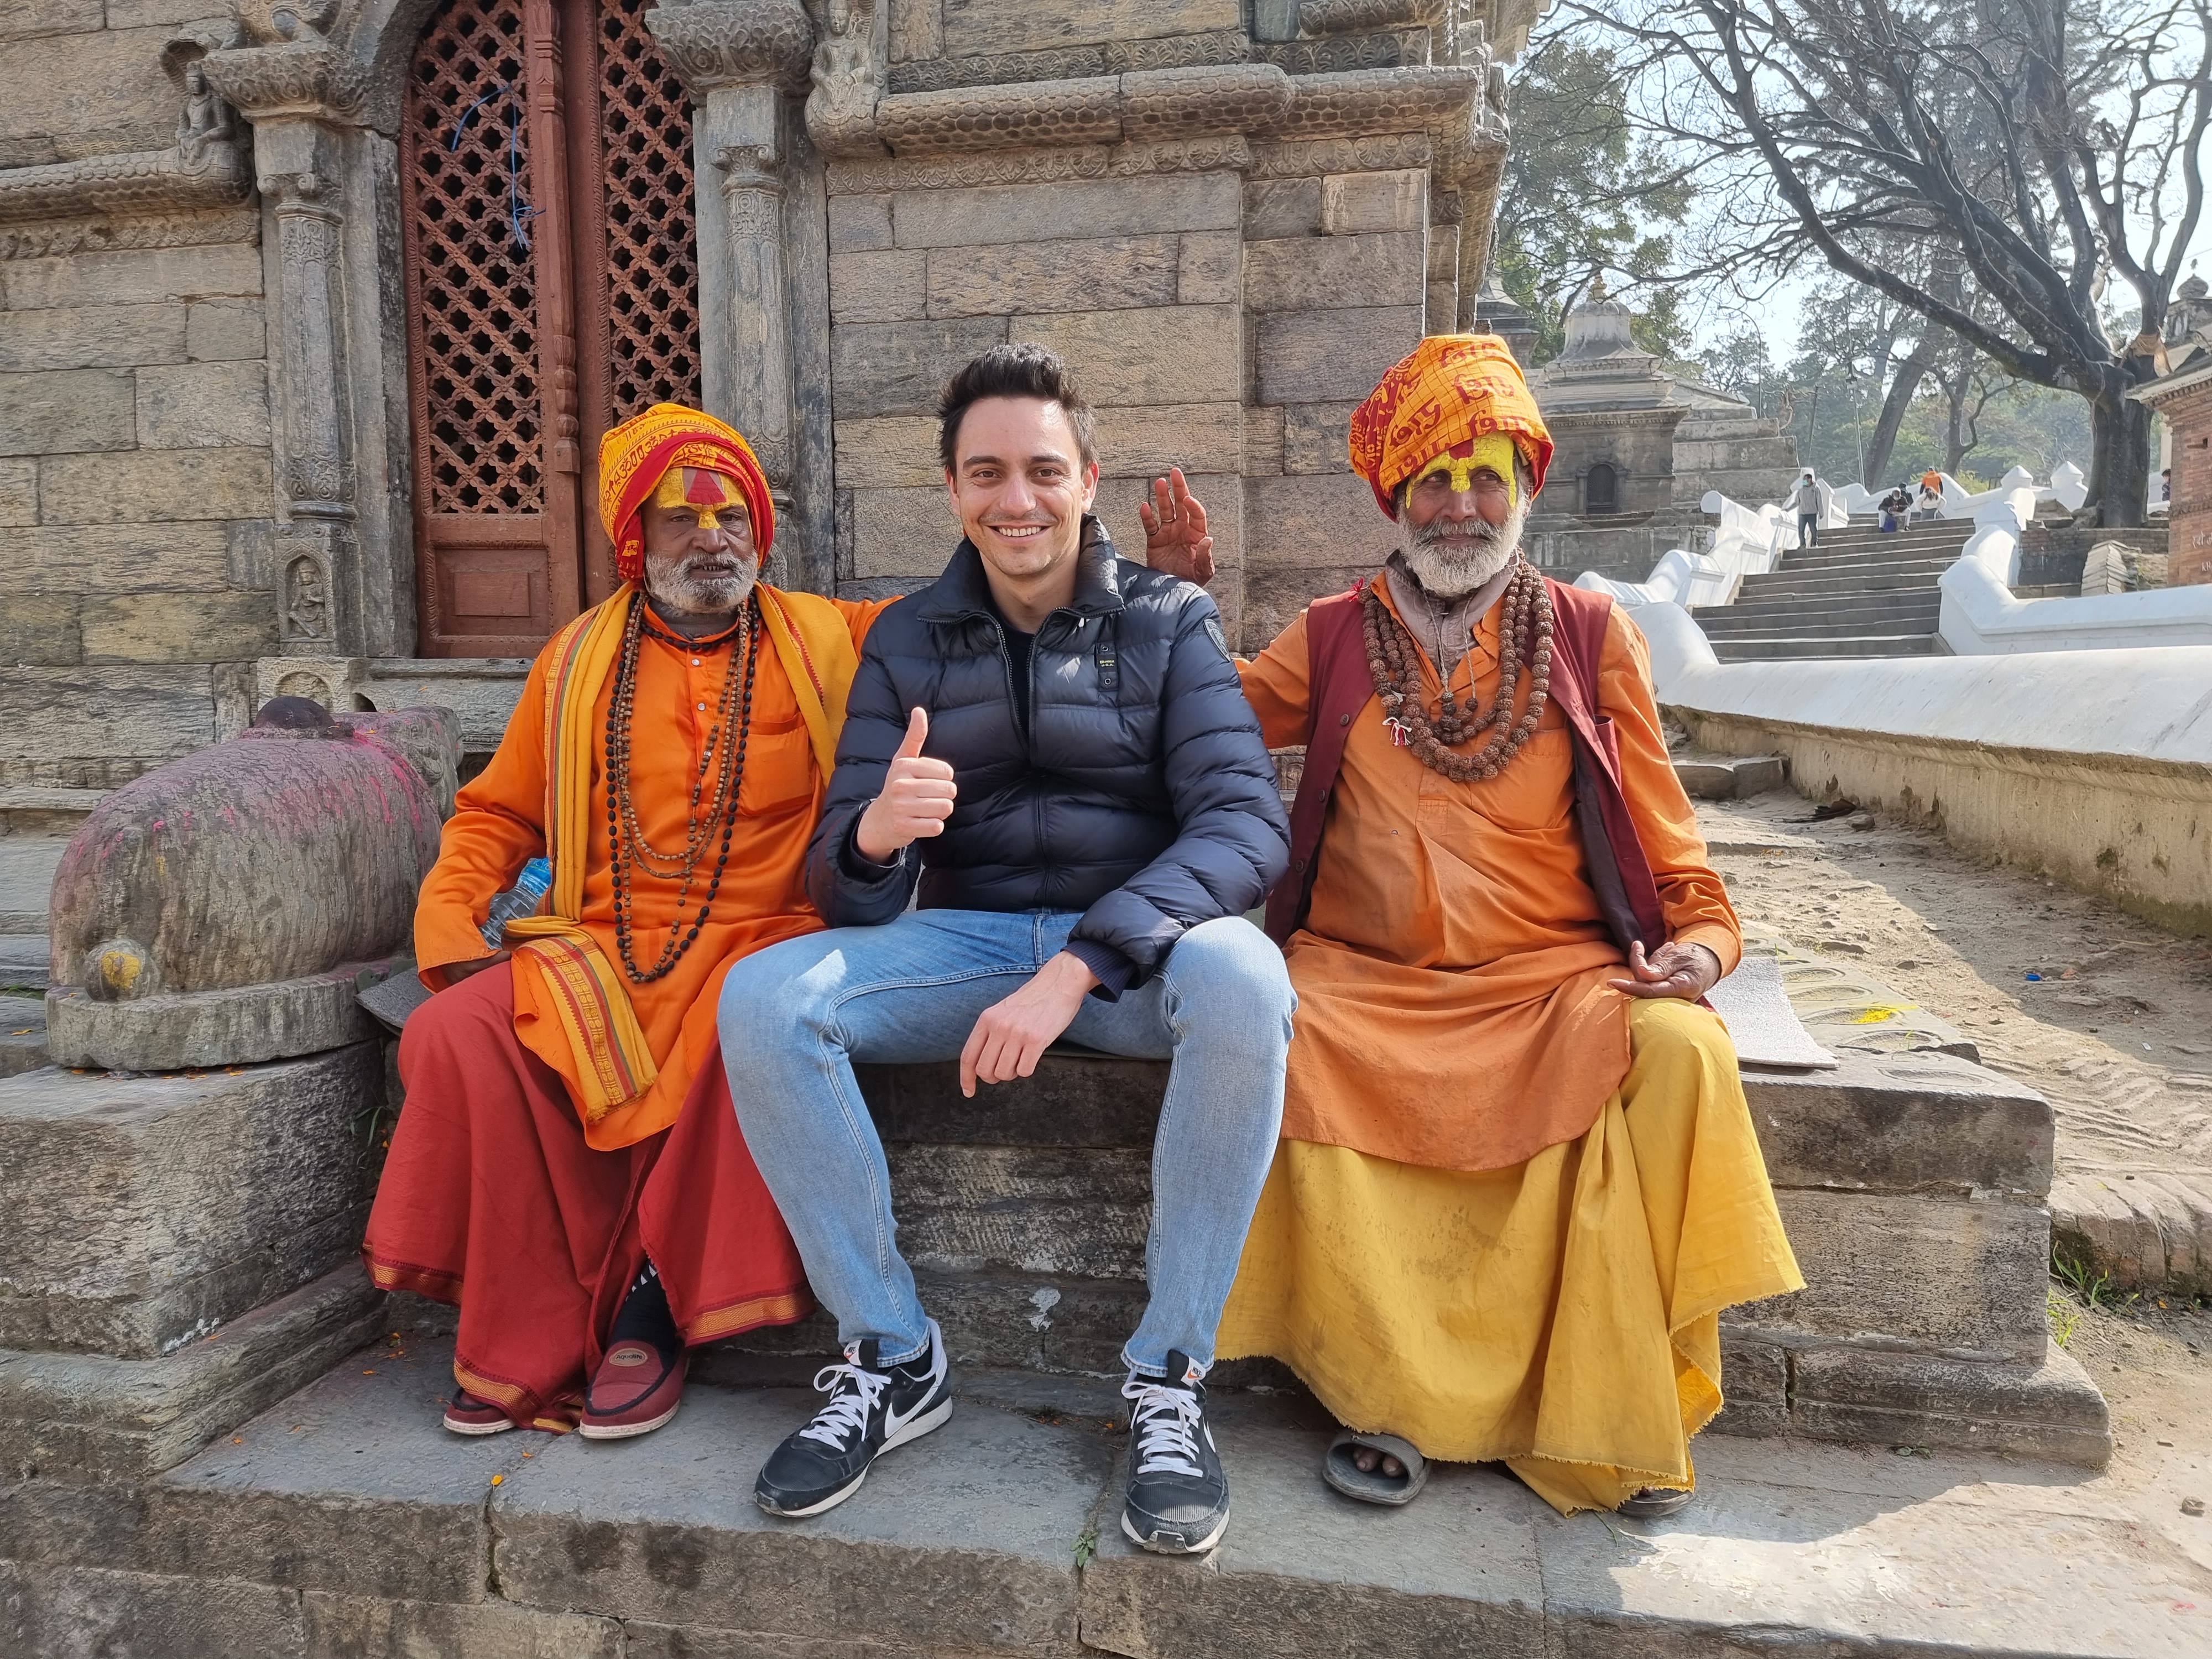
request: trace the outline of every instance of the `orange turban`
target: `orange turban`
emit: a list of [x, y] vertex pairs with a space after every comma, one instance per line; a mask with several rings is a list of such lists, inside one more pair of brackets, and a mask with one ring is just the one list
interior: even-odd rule
[[757, 558], [765, 562], [773, 540], [775, 520], [768, 481], [749, 445], [735, 429], [701, 410], [663, 402], [608, 430], [600, 444], [600, 518], [615, 548], [617, 574], [625, 580], [636, 580], [643, 572], [644, 546], [641, 513], [670, 470], [681, 466], [720, 474], [734, 481], [749, 514]]
[[1439, 455], [1480, 437], [1499, 433], [1510, 438], [1532, 473], [1533, 489], [1540, 489], [1554, 447], [1521, 369], [1501, 337], [1483, 335], [1429, 336], [1389, 372], [1352, 416], [1348, 441], [1352, 469], [1367, 479], [1385, 515], [1396, 519], [1395, 489]]

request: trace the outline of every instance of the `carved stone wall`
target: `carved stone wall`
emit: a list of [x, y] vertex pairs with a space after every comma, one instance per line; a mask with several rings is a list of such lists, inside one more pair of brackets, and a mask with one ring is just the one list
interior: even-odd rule
[[0, 20], [10, 93], [0, 114], [0, 785], [106, 787], [244, 724], [252, 659], [270, 649], [278, 635], [271, 409], [265, 360], [268, 270], [246, 125], [197, 68], [199, 42], [172, 46], [173, 26], [120, 27], [126, 14], [175, 15], [175, 8], [110, 8], [118, 27], [101, 27], [102, 8], [31, 4]]

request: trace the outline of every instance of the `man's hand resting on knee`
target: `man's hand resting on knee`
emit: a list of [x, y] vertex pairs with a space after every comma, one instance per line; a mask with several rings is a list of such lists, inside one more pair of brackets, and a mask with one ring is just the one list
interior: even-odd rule
[[995, 1083], [1032, 1075], [1042, 1053], [1065, 1031], [1082, 1006], [1083, 1000], [1100, 981], [1086, 963], [1064, 951], [1052, 957], [1019, 990], [981, 1012], [960, 1057], [962, 1093], [972, 1099], [978, 1082]]
[[1719, 957], [1705, 945], [1668, 941], [1647, 958], [1639, 940], [1631, 944], [1629, 966], [1633, 978], [1607, 980], [1608, 986], [1634, 998], [1674, 998], [1697, 1000], [1722, 976]]

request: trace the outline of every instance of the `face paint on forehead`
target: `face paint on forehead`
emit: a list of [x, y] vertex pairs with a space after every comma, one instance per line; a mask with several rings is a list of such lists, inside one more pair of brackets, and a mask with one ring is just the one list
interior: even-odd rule
[[651, 501], [654, 507], [690, 507], [697, 510], [699, 527], [708, 530], [720, 528], [717, 508], [743, 507], [742, 497], [734, 481], [711, 470], [687, 467], [671, 467], [656, 489]]
[[1496, 473], [1505, 483], [1510, 503], [1518, 504], [1518, 483], [1516, 465], [1516, 452], [1511, 438], [1501, 434], [1490, 434], [1468, 441], [1440, 454], [1412, 477], [1415, 486], [1434, 476], [1445, 476], [1455, 491], [1470, 489], [1474, 471], [1487, 469]]

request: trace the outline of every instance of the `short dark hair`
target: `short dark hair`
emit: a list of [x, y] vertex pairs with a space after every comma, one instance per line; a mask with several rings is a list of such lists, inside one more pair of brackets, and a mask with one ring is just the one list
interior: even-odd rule
[[1034, 398], [1060, 404], [1076, 437], [1081, 462], [1087, 465], [1097, 462], [1094, 415], [1072, 370], [1055, 353], [1036, 344], [1002, 344], [993, 348], [969, 362], [945, 384], [939, 404], [940, 460], [947, 474], [956, 471], [958, 435], [965, 412], [975, 402], [989, 398]]

